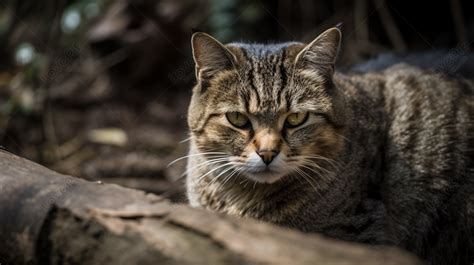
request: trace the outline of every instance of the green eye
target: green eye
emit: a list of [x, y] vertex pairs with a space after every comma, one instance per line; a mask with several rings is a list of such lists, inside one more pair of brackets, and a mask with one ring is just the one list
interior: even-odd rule
[[229, 122], [234, 126], [238, 128], [242, 128], [246, 127], [249, 123], [249, 121], [248, 117], [241, 113], [237, 112], [228, 112], [230, 113], [226, 113], [226, 117]]
[[285, 126], [289, 128], [293, 128], [301, 125], [306, 121], [308, 117], [308, 113], [307, 112], [304, 112], [300, 113], [293, 113], [287, 116], [285, 123]]

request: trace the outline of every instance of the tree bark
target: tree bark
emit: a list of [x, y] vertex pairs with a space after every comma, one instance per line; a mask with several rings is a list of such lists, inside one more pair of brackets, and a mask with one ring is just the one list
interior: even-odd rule
[[316, 234], [306, 234], [251, 220], [245, 220], [230, 216], [225, 216], [179, 204], [173, 204], [158, 196], [114, 185], [87, 181], [59, 174], [20, 157], [1, 151], [0, 158], [0, 264], [7, 264], [214, 264], [418, 264], [422, 263], [412, 255], [391, 247], [372, 247], [325, 238]]

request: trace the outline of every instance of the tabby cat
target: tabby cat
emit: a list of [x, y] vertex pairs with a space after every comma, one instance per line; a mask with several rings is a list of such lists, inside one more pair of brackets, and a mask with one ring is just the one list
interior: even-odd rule
[[372, 244], [396, 245], [415, 253], [433, 264], [473, 264], [474, 258], [474, 81], [404, 64], [396, 64], [384, 70], [361, 73], [341, 73], [334, 70], [341, 39], [341, 30], [332, 27], [308, 44], [296, 42], [269, 45], [234, 43], [224, 45], [205, 33], [199, 32], [193, 35], [192, 44], [197, 80], [189, 108], [188, 121], [191, 136], [187, 170], [187, 194], [191, 205], [238, 216], [254, 218], [307, 232], [318, 232], [334, 238]]

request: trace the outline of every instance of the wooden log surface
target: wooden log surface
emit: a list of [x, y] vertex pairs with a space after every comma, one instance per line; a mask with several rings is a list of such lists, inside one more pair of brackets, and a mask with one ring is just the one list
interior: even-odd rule
[[114, 185], [87, 181], [59, 174], [30, 161], [0, 150], [0, 264], [206, 264], [385, 264], [423, 264], [410, 254], [392, 247], [373, 247], [334, 240], [315, 234], [307, 234], [255, 221], [226, 216], [199, 209], [194, 209], [182, 204], [174, 204], [158, 196]]

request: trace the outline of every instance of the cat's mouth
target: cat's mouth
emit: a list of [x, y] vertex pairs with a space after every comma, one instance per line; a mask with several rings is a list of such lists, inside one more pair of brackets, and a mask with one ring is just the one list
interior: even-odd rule
[[280, 154], [275, 157], [271, 163], [267, 164], [263, 162], [262, 158], [255, 153], [250, 155], [246, 164], [243, 168], [242, 172], [245, 176], [254, 181], [260, 183], [265, 183], [270, 184], [276, 182], [282, 178], [288, 173], [284, 155]]
[[247, 171], [245, 175], [249, 178], [259, 183], [265, 183], [270, 184], [275, 182], [279, 180], [284, 177], [284, 173], [280, 172], [282, 171], [277, 171], [273, 170], [268, 167], [264, 169], [259, 171], [248, 172]]

